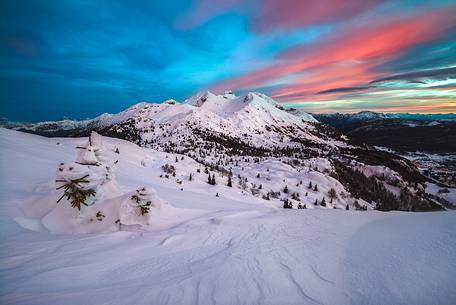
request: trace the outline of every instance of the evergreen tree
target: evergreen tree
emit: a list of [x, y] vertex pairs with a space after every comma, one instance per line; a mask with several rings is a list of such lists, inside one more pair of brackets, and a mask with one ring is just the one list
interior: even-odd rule
[[321, 206], [325, 207], [326, 205], [325, 197], [324, 196], [320, 204]]
[[288, 193], [288, 189], [287, 185], [286, 185], [283, 190], [283, 191], [286, 195]]
[[350, 205], [346, 204], [346, 210], [349, 210], [349, 206]]
[[260, 174], [258, 173], [256, 177], [259, 178], [260, 178]]
[[213, 174], [212, 177], [211, 183], [212, 185], [216, 185], [215, 174]]
[[318, 187], [317, 184], [315, 184], [314, 189], [314, 191], [318, 191]]
[[318, 204], [318, 202], [316, 198], [314, 204], [316, 207]]
[[227, 186], [230, 187], [232, 187], [232, 182], [231, 175], [229, 175], [228, 178]]
[[190, 173], [189, 177], [189, 181], [192, 181], [192, 173]]
[[208, 174], [208, 184], [212, 184], [212, 181], [211, 176], [212, 175]]
[[308, 188], [311, 189], [312, 189], [313, 186], [311, 180], [308, 185]]

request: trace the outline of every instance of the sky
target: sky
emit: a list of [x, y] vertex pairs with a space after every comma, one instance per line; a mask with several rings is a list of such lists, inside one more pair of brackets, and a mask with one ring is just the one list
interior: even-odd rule
[[105, 112], [117, 112], [140, 101], [159, 102], [171, 98], [181, 101], [198, 91], [209, 90], [218, 94], [230, 89], [240, 94], [250, 91], [259, 91], [271, 96], [285, 106], [298, 107], [310, 112], [352, 112], [367, 110], [387, 112], [444, 113], [456, 112], [456, 2], [444, 0], [423, 1], [353, 0], [177, 0], [158, 1], [48, 0], [1, 0], [0, 8], [0, 117], [18, 121], [35, 121], [68, 118], [79, 119], [93, 117]]

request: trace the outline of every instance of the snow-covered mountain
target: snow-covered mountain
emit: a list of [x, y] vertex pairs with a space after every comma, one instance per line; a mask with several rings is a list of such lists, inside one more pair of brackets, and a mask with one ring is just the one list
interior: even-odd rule
[[[104, 114], [91, 120], [70, 123], [66, 122], [13, 126], [14, 129], [49, 136], [87, 136], [93, 129], [103, 135], [127, 140], [140, 146], [163, 152], [176, 153], [187, 156], [199, 163], [226, 174], [252, 167], [250, 163], [281, 162], [305, 172], [312, 168], [337, 181], [344, 186], [350, 198], [362, 198], [378, 209], [425, 210], [441, 209], [440, 204], [425, 197], [422, 193], [425, 180], [413, 163], [401, 157], [369, 147], [355, 145], [344, 135], [332, 128], [316, 122], [315, 118], [301, 110], [285, 109], [272, 99], [264, 94], [252, 92], [242, 96], [235, 96], [231, 91], [218, 95], [208, 92], [200, 92], [181, 103], [171, 100], [160, 103], [138, 103], [117, 114]], [[353, 170], [360, 170], [366, 166], [375, 166], [379, 168], [376, 175], [357, 175]], [[255, 192], [258, 197], [267, 196], [268, 192], [278, 192], [272, 188]], [[396, 173], [392, 179], [378, 173], [379, 171]], [[394, 199], [394, 195], [399, 196], [402, 189], [403, 196], [413, 199], [405, 200]], [[359, 117], [372, 117], [371, 113], [364, 113]], [[320, 169], [314, 162], [327, 164]], [[265, 170], [255, 167], [256, 174]], [[250, 187], [257, 190], [258, 183]], [[376, 179], [364, 180], [372, 176]], [[57, 127], [63, 123], [62, 129]], [[52, 127], [46, 131], [47, 125]], [[374, 190], [365, 185], [371, 185]], [[377, 187], [378, 182], [382, 189]]]
[[335, 125], [340, 126], [356, 124], [364, 122], [371, 121], [386, 119], [387, 117], [385, 114], [377, 112], [367, 111], [363, 111], [356, 113], [329, 113], [313, 114], [314, 117], [319, 121], [323, 123], [330, 123], [330, 125]]
[[140, 136], [139, 143], [145, 145], [153, 143], [163, 144], [172, 143], [184, 149], [198, 140], [206, 141], [210, 137], [222, 138], [241, 142], [245, 145], [254, 148], [264, 147], [268, 148], [277, 147], [283, 147], [282, 143], [299, 138], [321, 144], [321, 140], [316, 129], [311, 123], [317, 121], [310, 116], [306, 120], [286, 112], [272, 99], [260, 93], [248, 93], [247, 95], [238, 97], [231, 94], [216, 95], [210, 92], [200, 92], [182, 103], [138, 104], [116, 115], [98, 120], [97, 124], [104, 126], [112, 126], [107, 132], [123, 132], [122, 124], [132, 124]]
[[144, 146], [175, 151], [179, 150], [183, 151], [209, 145], [217, 140], [219, 145], [219, 149], [242, 151], [254, 151], [258, 154], [284, 148], [294, 149], [305, 145], [309, 153], [311, 148], [326, 146], [335, 148], [346, 145], [344, 139], [338, 135], [328, 133], [326, 129], [319, 126], [311, 115], [303, 112], [292, 112], [286, 111], [270, 97], [260, 93], [249, 93], [243, 96], [236, 96], [230, 92], [220, 95], [216, 95], [210, 92], [200, 92], [181, 103], [172, 100], [168, 100], [162, 103], [139, 103], [117, 114], [104, 114], [91, 120], [81, 121], [68, 121], [52, 122], [24, 125], [16, 125], [6, 126], [14, 129], [49, 136], [76, 136], [85, 135], [91, 130], [96, 130], [103, 134], [123, 138]]

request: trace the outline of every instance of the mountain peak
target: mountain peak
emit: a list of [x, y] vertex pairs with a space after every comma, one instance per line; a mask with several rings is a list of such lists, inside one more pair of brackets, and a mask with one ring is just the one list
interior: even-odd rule
[[205, 103], [208, 101], [213, 100], [218, 97], [220, 97], [209, 91], [201, 91], [185, 100], [184, 103], [188, 104], [193, 106], [200, 107]]
[[367, 111], [361, 111], [357, 113], [352, 115], [351, 118], [353, 120], [372, 120], [381, 119], [385, 118], [385, 115], [382, 113], [375, 112], [366, 110]]

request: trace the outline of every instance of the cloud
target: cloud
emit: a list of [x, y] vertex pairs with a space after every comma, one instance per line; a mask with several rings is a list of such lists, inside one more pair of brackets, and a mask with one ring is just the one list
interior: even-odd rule
[[261, 32], [272, 30], [276, 28], [283, 29], [291, 29], [320, 24], [337, 22], [353, 18], [385, 1], [381, 0], [321, 0], [317, 1], [301, 0], [264, 0], [260, 6], [258, 16], [253, 18], [253, 28]]
[[369, 87], [363, 87], [360, 86], [356, 87], [345, 87], [333, 88], [321, 91], [320, 91], [316, 94], [323, 94], [334, 93], [347, 92], [351, 92], [365, 90], [369, 89]]
[[394, 75], [376, 79], [369, 83], [373, 84], [387, 81], [400, 80], [412, 82], [419, 82], [424, 83], [419, 79], [429, 79], [427, 78], [436, 79], [445, 79], [449, 78], [456, 79], [456, 67], [447, 67], [449, 68], [444, 68], [430, 69], [399, 74]]
[[403, 18], [398, 17], [384, 18], [373, 21], [368, 25], [352, 27], [321, 42], [310, 46], [295, 47], [281, 53], [273, 64], [265, 68], [217, 83], [212, 87], [217, 91], [235, 88], [251, 88], [260, 87], [272, 82], [276, 79], [288, 75], [306, 73], [301, 79], [292, 84], [284, 85], [283, 88], [274, 93], [275, 97], [282, 98], [296, 96], [300, 91], [303, 95], [310, 95], [333, 88], [342, 87], [356, 87], [387, 74], [387, 71], [381, 71], [376, 68], [402, 55], [409, 49], [420, 44], [436, 40], [448, 30], [454, 24], [456, 17], [454, 6], [444, 9], [436, 10]]
[[179, 18], [178, 18], [176, 22], [177, 26], [183, 29], [190, 29], [199, 26], [207, 21], [212, 18], [229, 10], [235, 9], [236, 7], [242, 8], [242, 6], [238, 6], [243, 2], [239, 0], [199, 0], [194, 3], [193, 7]]
[[196, 2], [192, 8], [177, 21], [178, 25], [186, 29], [197, 27], [218, 15], [230, 12], [237, 12], [246, 16], [250, 17], [251, 28], [256, 32], [265, 32], [278, 29], [286, 30], [318, 25], [322, 24], [338, 22], [353, 18], [370, 9], [372, 9], [378, 5], [385, 2], [385, 0], [321, 0], [317, 1], [301, 0], [270, 0], [256, 1], [252, 0], [248, 1], [234, 0], [201, 0]]

